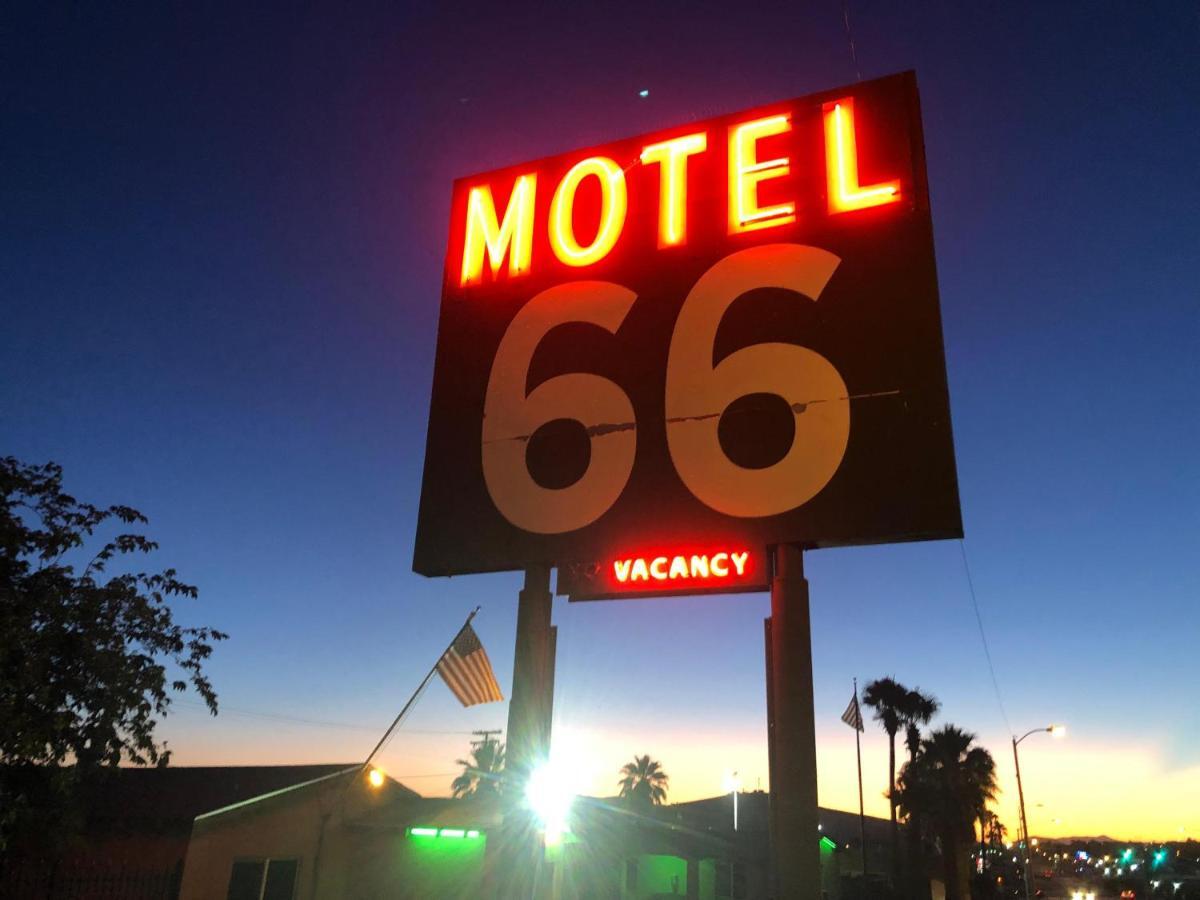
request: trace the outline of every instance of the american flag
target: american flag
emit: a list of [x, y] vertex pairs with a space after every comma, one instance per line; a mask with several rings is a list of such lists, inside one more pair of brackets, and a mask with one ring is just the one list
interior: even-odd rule
[[468, 706], [504, 700], [488, 657], [476, 633], [468, 622], [437, 665], [437, 670], [449, 688], [464, 706]]
[[864, 727], [857, 696], [857, 693], [855, 693], [841, 718], [847, 725], [860, 732], [864, 732]]

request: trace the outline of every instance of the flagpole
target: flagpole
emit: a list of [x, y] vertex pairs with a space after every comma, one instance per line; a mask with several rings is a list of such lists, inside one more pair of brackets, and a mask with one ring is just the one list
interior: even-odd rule
[[384, 745], [403, 719], [437, 671], [438, 665], [453, 646], [463, 632], [468, 627], [480, 608], [477, 606], [468, 616], [462, 627], [458, 631], [442, 653], [437, 659], [416, 690], [409, 699], [361, 766], [355, 778], [361, 776], [375, 756]]
[[860, 835], [862, 858], [862, 866], [864, 881], [867, 875], [867, 851], [865, 833], [865, 817], [863, 795], [861, 754], [861, 737], [862, 727], [861, 708], [858, 701], [857, 684], [857, 679], [853, 678], [854, 699], [858, 722], [858, 727], [855, 728], [856, 740], [856, 750], [858, 774], [858, 786], [860, 806]]

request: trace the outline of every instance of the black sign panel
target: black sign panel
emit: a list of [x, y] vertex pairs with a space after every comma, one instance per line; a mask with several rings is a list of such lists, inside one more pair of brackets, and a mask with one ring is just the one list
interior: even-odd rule
[[[621, 565], [686, 556], [696, 547], [761, 552], [777, 542], [813, 547], [959, 537], [961, 530], [919, 109], [914, 76], [907, 73], [458, 180], [454, 190], [414, 569], [429, 576], [507, 570], [533, 565]], [[672, 588], [705, 589], [692, 571]]]

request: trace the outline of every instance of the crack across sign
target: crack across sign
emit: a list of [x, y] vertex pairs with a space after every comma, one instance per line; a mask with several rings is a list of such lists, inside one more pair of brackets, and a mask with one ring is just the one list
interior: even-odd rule
[[[809, 406], [822, 403], [900, 396], [901, 390], [890, 390], [831, 398], [824, 398], [790, 404], [790, 408], [794, 414], [803, 414]], [[588, 437], [600, 437], [610, 434], [636, 430], [636, 422], [623, 422], [621, 423], [600, 423], [584, 428]], [[685, 416], [669, 417], [665, 420], [667, 425], [708, 420], [721, 417], [724, 412]], [[532, 433], [508, 437], [494, 438], [483, 441], [484, 445], [509, 441], [528, 442], [532, 437]]]

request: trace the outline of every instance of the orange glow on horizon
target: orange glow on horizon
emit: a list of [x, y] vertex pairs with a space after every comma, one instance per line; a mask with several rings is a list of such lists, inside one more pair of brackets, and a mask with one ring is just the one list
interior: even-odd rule
[[760, 139], [790, 132], [791, 122], [788, 113], [743, 123], [731, 128], [729, 134], [729, 230], [730, 234], [788, 224], [795, 221], [795, 202], [789, 202], [767, 207], [758, 207], [758, 186], [760, 182], [786, 176], [790, 173], [790, 160], [786, 156], [764, 161], [757, 160], [757, 143]]
[[468, 198], [460, 284], [465, 285], [478, 282], [482, 278], [484, 254], [486, 253], [493, 276], [498, 274], [506, 253], [509, 260], [509, 276], [516, 276], [527, 272], [530, 268], [536, 182], [536, 174], [531, 173], [517, 177], [511, 191], [502, 221], [498, 223], [493, 195], [490, 184], [470, 188]]
[[[591, 265], [605, 257], [612, 250], [624, 226], [627, 208], [627, 194], [624, 173], [613, 159], [598, 156], [584, 159], [571, 168], [564, 176], [555, 192], [550, 209], [550, 242], [556, 256], [565, 264], [577, 267]], [[598, 230], [591, 244], [586, 247], [581, 246], [575, 238], [572, 216], [575, 195], [583, 179], [590, 176], [597, 177], [601, 188], [601, 209]]]
[[704, 131], [645, 147], [640, 156], [643, 165], [660, 163], [660, 194], [658, 244], [659, 248], [681, 244], [686, 240], [687, 164], [689, 156], [705, 151], [707, 147], [707, 136]]
[[824, 106], [824, 123], [828, 196], [828, 207], [831, 214], [867, 208], [899, 201], [900, 182], [896, 180], [864, 187], [859, 185], [857, 148], [853, 97]]

